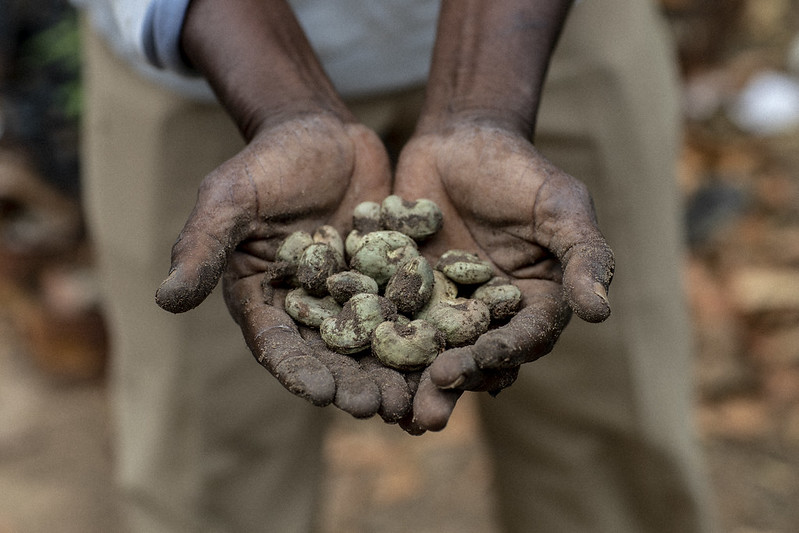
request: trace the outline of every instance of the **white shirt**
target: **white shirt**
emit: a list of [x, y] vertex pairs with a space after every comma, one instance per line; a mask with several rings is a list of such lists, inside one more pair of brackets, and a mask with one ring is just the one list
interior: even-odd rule
[[[301, 25], [324, 67], [338, 91], [345, 97], [376, 93], [420, 84], [425, 80], [429, 69], [440, 0], [289, 0]], [[179, 35], [189, 0], [72, 0], [76, 5], [88, 11], [94, 26], [120, 55], [131, 63], [141, 73], [182, 93], [200, 98], [212, 98], [211, 92], [205, 81], [195, 76], [182, 61], [179, 49]]]

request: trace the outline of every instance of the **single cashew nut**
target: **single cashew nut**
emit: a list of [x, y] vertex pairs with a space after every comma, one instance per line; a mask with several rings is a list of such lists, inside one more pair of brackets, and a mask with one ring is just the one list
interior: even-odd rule
[[469, 285], [478, 284], [486, 282], [493, 276], [493, 266], [488, 262], [481, 259], [475, 254], [461, 250], [449, 250], [440, 257], [436, 265], [436, 269], [440, 270], [449, 278], [458, 284]]
[[290, 291], [286, 294], [284, 306], [286, 313], [296, 321], [310, 327], [319, 327], [325, 319], [337, 316], [342, 308], [331, 296], [326, 296], [322, 298], [315, 297], [309, 294], [302, 288], [298, 288]]
[[335, 250], [341, 257], [341, 261], [343, 266], [345, 250], [344, 242], [339, 232], [335, 227], [328, 225], [323, 225], [316, 229], [312, 237], [314, 243], [322, 243], [326, 244]]
[[384, 287], [399, 266], [409, 259], [420, 255], [415, 242], [408, 236], [396, 231], [376, 231], [366, 234], [363, 238], [359, 247], [352, 257], [350, 263], [350, 268], [358, 271], [373, 278], [380, 287]]
[[276, 251], [275, 261], [268, 265], [265, 272], [265, 276], [269, 281], [269, 283], [276, 284], [282, 282], [294, 287], [299, 286], [296, 274], [300, 258], [305, 249], [313, 243], [313, 238], [308, 232], [302, 231], [296, 231], [287, 236], [281, 243]]
[[399, 312], [410, 315], [420, 310], [429, 300], [432, 294], [435, 279], [432, 268], [427, 260], [421, 255], [410, 259], [401, 265], [387, 283], [385, 290], [385, 296], [395, 304]]
[[516, 314], [521, 304], [522, 295], [520, 290], [517, 286], [513, 285], [509, 279], [504, 277], [494, 277], [486, 283], [477, 288], [471, 296], [473, 299], [480, 300], [488, 306], [493, 320], [502, 321], [509, 319]]
[[473, 344], [479, 336], [488, 330], [490, 323], [490, 312], [486, 304], [478, 300], [459, 298], [451, 301], [443, 301], [435, 305], [428, 315], [428, 320], [445, 335], [447, 344], [454, 347]]
[[301, 256], [305, 249], [314, 242], [313, 237], [308, 232], [302, 231], [296, 231], [287, 236], [280, 245], [276, 252], [276, 261], [283, 261], [294, 265], [298, 265]]
[[411, 237], [415, 240], [420, 241], [430, 237], [441, 229], [443, 222], [443, 215], [441, 209], [432, 201], [428, 199], [419, 199], [415, 201], [407, 201], [396, 195], [390, 195], [383, 200], [380, 211], [380, 224], [384, 229], [399, 231]]
[[378, 325], [372, 336], [372, 352], [384, 365], [401, 370], [416, 370], [429, 365], [445, 347], [445, 339], [444, 334], [431, 324], [423, 320], [414, 320], [403, 326], [395, 322], [387, 321]]
[[430, 297], [425, 305], [417, 312], [413, 316], [417, 319], [423, 319], [427, 317], [431, 309], [438, 303], [442, 301], [454, 300], [458, 295], [458, 289], [455, 283], [438, 270], [433, 271], [434, 280], [433, 289]]
[[381, 206], [378, 202], [367, 201], [359, 204], [354, 208], [352, 221], [354, 229], [364, 234], [371, 232], [381, 230], [380, 219]]
[[346, 257], [352, 258], [360, 246], [362, 241], [365, 234], [361, 233], [358, 229], [354, 229], [349, 232], [345, 240], [345, 247]]
[[355, 295], [362, 293], [378, 294], [378, 285], [373, 279], [359, 272], [350, 270], [336, 273], [327, 278], [326, 283], [327, 289], [329, 293], [338, 303], [343, 304]]
[[320, 326], [320, 333], [323, 340], [330, 349], [343, 354], [350, 354], [362, 351], [369, 347], [372, 333], [381, 322], [397, 320], [396, 306], [386, 298], [373, 294], [362, 293], [354, 296], [344, 305], [336, 317], [325, 319]]
[[342, 269], [343, 259], [339, 256], [338, 252], [326, 244], [320, 243], [314, 243], [306, 248], [301, 256], [297, 269], [297, 278], [301, 286], [310, 294], [317, 296], [321, 296], [325, 295], [327, 290], [326, 283], [327, 278]]

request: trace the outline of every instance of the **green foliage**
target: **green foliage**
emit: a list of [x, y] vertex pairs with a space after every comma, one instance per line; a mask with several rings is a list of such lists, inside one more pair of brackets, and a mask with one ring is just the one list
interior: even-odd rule
[[77, 119], [81, 115], [82, 105], [82, 89], [80, 79], [80, 65], [81, 43], [77, 14], [71, 9], [56, 23], [30, 37], [23, 45], [21, 51], [21, 60], [29, 71], [50, 72], [55, 79], [57, 85], [54, 89], [54, 103], [64, 117], [69, 120]]

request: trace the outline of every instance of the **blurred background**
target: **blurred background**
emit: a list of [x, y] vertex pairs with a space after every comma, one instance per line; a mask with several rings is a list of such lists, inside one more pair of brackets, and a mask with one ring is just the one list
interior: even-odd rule
[[[799, 0], [660, 0], [677, 42], [684, 94], [685, 140], [677, 178], [684, 192], [686, 231], [685, 281], [695, 325], [696, 422], [706, 453], [717, 504], [725, 531], [737, 533], [799, 532], [799, 332]], [[113, 429], [109, 421], [105, 370], [109, 351], [92, 261], [91, 245], [84, 231], [80, 202], [78, 125], [81, 111], [79, 44], [76, 15], [65, 2], [53, 0], [0, 0], [0, 533], [119, 531], [111, 475]], [[434, 531], [493, 532], [488, 500], [488, 467], [468, 400], [444, 433], [423, 439], [395, 438], [396, 429], [340, 417], [325, 448], [330, 471], [324, 508], [326, 531]]]

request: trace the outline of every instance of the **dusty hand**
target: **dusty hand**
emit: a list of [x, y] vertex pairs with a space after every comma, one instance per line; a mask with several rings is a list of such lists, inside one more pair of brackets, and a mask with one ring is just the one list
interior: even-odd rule
[[499, 126], [463, 121], [412, 139], [401, 154], [393, 193], [409, 199], [430, 198], [444, 211], [444, 228], [424, 246], [424, 252], [433, 259], [450, 248], [469, 250], [492, 262], [497, 273], [511, 278], [523, 293], [523, 308], [509, 323], [482, 335], [474, 345], [446, 351], [437, 358], [421, 381], [414, 403], [413, 425], [419, 430], [443, 428], [462, 390], [485, 390], [496, 392], [512, 383], [521, 364], [535, 360], [551, 350], [573, 312], [583, 319], [592, 322], [602, 321], [611, 314], [607, 294], [614, 267], [612, 252], [598, 230], [591, 199], [585, 186], [544, 159], [524, 137]]
[[170, 274], [155, 295], [159, 306], [172, 312], [184, 312], [200, 304], [222, 278], [226, 303], [253, 354], [287, 389], [317, 405], [334, 404], [357, 417], [364, 417], [379, 413], [388, 419], [407, 409], [411, 401], [405, 382], [399, 375], [377, 379], [378, 372], [365, 360], [362, 364], [324, 349], [316, 333], [300, 330], [282, 308], [282, 295], [267, 285], [262, 287], [263, 276], [281, 240], [293, 230], [313, 231], [325, 223], [344, 231], [350, 226], [353, 207], [363, 200], [381, 200], [389, 191], [390, 175], [386, 154], [376, 134], [361, 125], [344, 123], [328, 114], [312, 114], [286, 120], [256, 134], [243, 151], [208, 175], [201, 184], [197, 203], [173, 248]]

